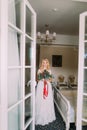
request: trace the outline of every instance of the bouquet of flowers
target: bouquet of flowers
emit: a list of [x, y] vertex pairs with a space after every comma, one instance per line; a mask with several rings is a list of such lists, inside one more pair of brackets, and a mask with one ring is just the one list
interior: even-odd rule
[[50, 79], [54, 77], [46, 70], [44, 70], [43, 73], [39, 73], [37, 76], [37, 79], [40, 80], [44, 79], [43, 83], [44, 82], [43, 95], [44, 100], [48, 95], [48, 86], [47, 79]]
[[44, 79], [49, 79], [54, 77], [46, 70], [44, 70], [43, 73], [39, 73], [37, 76], [38, 81], [39, 80]]

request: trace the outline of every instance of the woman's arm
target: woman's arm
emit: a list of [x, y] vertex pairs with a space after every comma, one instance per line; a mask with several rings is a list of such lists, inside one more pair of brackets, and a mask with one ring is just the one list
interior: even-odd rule
[[43, 80], [43, 76], [41, 71], [40, 68], [37, 72], [37, 82], [41, 80]]

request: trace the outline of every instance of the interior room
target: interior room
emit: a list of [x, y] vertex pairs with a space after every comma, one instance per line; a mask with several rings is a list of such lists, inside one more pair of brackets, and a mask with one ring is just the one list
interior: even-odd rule
[[[35, 3], [35, 2], [30, 0], [30, 2], [33, 7], [37, 13], [37, 36], [39, 31], [43, 36], [44, 37], [45, 32], [46, 34], [46, 30], [49, 30], [50, 36], [48, 37], [52, 36], [52, 33], [55, 32], [56, 34], [56, 40], [45, 42], [44, 40], [40, 39], [37, 38], [37, 49], [36, 68], [36, 72], [38, 68], [42, 58], [47, 57], [50, 61], [51, 66], [53, 74], [55, 75], [55, 81], [57, 81], [60, 74], [63, 74], [65, 76], [65, 80], [68, 80], [68, 76], [70, 75], [74, 75], [75, 77], [76, 82], [77, 82], [78, 76], [78, 53], [79, 35], [79, 14], [82, 12], [86, 11], [86, 5], [84, 2], [72, 1], [66, 0], [66, 2], [62, 0], [63, 1], [51, 1], [50, 3], [46, 1], [46, 3], [41, 1]], [[62, 56], [62, 67], [52, 67], [52, 55], [66, 55], [62, 53], [68, 52], [67, 53], [68, 57], [67, 56]], [[73, 50], [72, 55], [71, 53], [70, 55], [71, 50], [68, 48], [72, 48]], [[67, 62], [70, 58], [71, 62]], [[69, 50], [70, 50], [70, 52], [67, 51], [66, 48]], [[65, 48], [66, 51], [64, 51], [64, 46]], [[46, 55], [47, 51], [49, 54]], [[69, 67], [69, 63], [71, 64]], [[74, 63], [73, 65], [72, 67], [72, 63]], [[62, 50], [59, 50], [60, 48]], [[57, 49], [58, 47], [59, 49]], [[67, 59], [65, 58], [67, 57]], [[67, 69], [68, 67], [68, 71]], [[57, 72], [58, 70], [58, 74]], [[50, 49], [47, 49], [48, 48]], [[75, 68], [72, 68], [73, 67]], [[62, 73], [61, 72], [62, 70]]]
[[[4, 0], [6, 1], [0, 0], [0, 130], [87, 130], [87, 0]], [[36, 117], [36, 113], [40, 118], [40, 114], [46, 117], [46, 124], [42, 119], [42, 123], [46, 125], [35, 123], [39, 120]], [[41, 64], [42, 59], [45, 59], [45, 61]], [[43, 111], [39, 111], [40, 106]], [[39, 87], [41, 91], [37, 91]], [[37, 76], [41, 74], [42, 77]], [[43, 102], [39, 101], [43, 99]], [[43, 76], [43, 72], [45, 73]], [[47, 75], [45, 75], [47, 71]], [[47, 101], [47, 105], [45, 101]], [[49, 116], [46, 115], [49, 114]]]
[[[54, 76], [54, 81], [57, 82], [58, 80], [58, 76], [60, 75], [64, 75], [65, 79], [66, 83], [67, 82], [69, 75], [74, 75], [77, 82], [78, 76], [77, 78], [78, 74], [78, 46], [68, 45], [38, 45], [40, 46], [40, 50], [36, 50], [39, 51], [40, 51], [38, 56], [36, 57], [39, 57], [39, 64], [44, 57], [45, 59], [45, 57], [49, 59], [51, 67], [52, 72]], [[58, 56], [58, 55], [62, 57], [62, 61], [61, 61], [62, 63], [61, 64], [63, 65], [59, 66], [53, 66], [52, 63], [52, 56], [54, 55]], [[56, 60], [57, 62], [57, 59]], [[38, 66], [37, 67], [38, 69]]]
[[[50, 64], [52, 73], [53, 75], [53, 80], [52, 82], [54, 87], [54, 101], [58, 109], [61, 114], [64, 121], [66, 125], [66, 129], [72, 129], [74, 130], [76, 127], [76, 112], [77, 98], [78, 80], [78, 56], [79, 50], [78, 52], [79, 42], [79, 36], [77, 35], [70, 35], [58, 34], [55, 41], [50, 43], [49, 42], [45, 43], [40, 43], [40, 40], [39, 43], [37, 38], [37, 48], [36, 53], [37, 51], [36, 60], [36, 70], [38, 70], [40, 64], [43, 58], [45, 58], [49, 59]], [[61, 64], [59, 65], [58, 63], [56, 66], [56, 62], [60, 60], [60, 59], [55, 59], [55, 62], [53, 66], [53, 56], [57, 56], [55, 57], [61, 56]], [[72, 83], [68, 81], [70, 76], [74, 76], [72, 78], [74, 77], [74, 81]], [[68, 103], [67, 101], [68, 101], [73, 105], [68, 106], [69, 109], [70, 107], [70, 111], [71, 112], [67, 111], [67, 107]], [[59, 76], [63, 76], [64, 78], [63, 80], [59, 81]], [[62, 104], [60, 106], [59, 104], [60, 100]], [[66, 99], [68, 100], [65, 100], [64, 100], [63, 95]], [[68, 122], [66, 118], [70, 119], [68, 120]], [[67, 114], [69, 113], [71, 114], [69, 115]], [[74, 115], [71, 117], [70, 115]], [[57, 88], [59, 89], [56, 89]], [[65, 112], [66, 111], [68, 112]], [[36, 128], [37, 130], [37, 127]]]
[[[30, 2], [34, 8], [37, 13], [37, 41], [36, 48], [37, 46], [36, 53], [36, 72], [38, 69], [42, 59], [44, 58], [48, 58], [51, 66], [52, 73], [54, 77], [53, 79], [54, 85], [56, 87], [54, 90], [54, 97], [55, 103], [57, 107], [63, 118], [63, 119], [66, 123], [66, 129], [69, 129], [70, 127], [74, 130], [76, 127], [76, 113], [77, 100], [78, 80], [78, 74], [79, 54], [79, 26], [80, 14], [83, 12], [87, 11], [86, 6], [87, 8], [87, 4], [86, 1], [74, 0], [66, 0], [50, 1], [44, 1], [35, 2], [31, 0], [30, 1]], [[68, 117], [68, 115], [69, 114], [65, 114], [64, 110], [62, 110], [62, 105], [64, 105], [64, 107], [67, 108], [67, 105], [65, 105], [66, 104], [59, 105], [59, 102], [57, 101], [61, 100], [62, 104], [64, 102], [68, 103], [65, 101], [61, 95], [61, 94], [66, 97], [66, 99], [71, 102], [69, 103], [73, 105], [70, 106], [70, 115], [74, 115], [73, 117], [69, 117], [71, 119], [67, 121], [66, 117]], [[60, 66], [58, 62], [57, 64], [55, 63], [59, 60], [56, 58], [54, 65], [53, 64], [53, 56], [58, 57], [59, 56], [61, 56], [61, 64]], [[86, 125], [83, 125], [84, 129], [87, 128], [87, 124], [85, 122], [81, 123]], [[47, 39], [46, 35], [47, 35], [49, 34], [48, 39]], [[52, 39], [52, 35], [56, 38]], [[56, 33], [56, 36], [51, 33]], [[62, 80], [59, 80], [59, 76], [61, 79]], [[63, 77], [63, 81], [62, 78], [62, 76]], [[75, 123], [74, 124], [74, 125], [71, 124]]]

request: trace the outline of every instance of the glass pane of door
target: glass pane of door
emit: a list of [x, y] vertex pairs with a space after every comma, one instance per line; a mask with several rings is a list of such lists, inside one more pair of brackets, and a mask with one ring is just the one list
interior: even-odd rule
[[85, 28], [85, 31], [84, 40], [87, 40], [87, 16], [85, 16], [85, 26], [84, 24]]
[[32, 58], [31, 60], [32, 56], [31, 58], [32, 54], [32, 49], [31, 40], [30, 39], [26, 37], [26, 45], [25, 54], [26, 52], [25, 57], [25, 64], [26, 66], [30, 66], [31, 64], [31, 62]]
[[87, 119], [87, 97], [85, 95], [83, 98], [83, 107], [82, 112], [83, 110], [82, 114], [83, 112], [83, 118], [86, 119]]
[[28, 7], [27, 5], [26, 7], [26, 26], [25, 24], [26, 28], [26, 32], [30, 37], [31, 35], [31, 18], [32, 14], [29, 8]]
[[22, 24], [21, 17], [22, 17], [21, 6], [22, 0], [8, 0], [8, 13], [9, 11], [8, 15], [8, 19], [10, 23], [21, 29], [21, 22]]
[[83, 65], [87, 67], [87, 43], [86, 41], [84, 48], [85, 52], [84, 53], [84, 64], [86, 65]]
[[9, 107], [14, 104], [18, 102], [18, 101], [22, 99], [22, 91], [23, 91], [21, 83], [21, 70], [19, 69], [15, 69], [13, 70], [9, 70], [8, 73], [8, 107]]
[[14, 108], [8, 112], [8, 130], [22, 130], [23, 121], [22, 120], [23, 112], [22, 108], [22, 104], [17, 105], [15, 108]]
[[26, 130], [32, 130], [32, 122], [27, 128]]
[[84, 72], [84, 85], [83, 92], [86, 93], [87, 93], [87, 69], [85, 69]]
[[20, 55], [21, 49], [21, 35], [18, 33], [13, 29], [9, 27], [8, 30], [8, 66], [19, 66], [21, 63], [21, 59]]
[[29, 121], [32, 117], [32, 108], [33, 110], [32, 106], [31, 97], [30, 97], [26, 99], [25, 102], [25, 122], [26, 124], [28, 120]]
[[26, 68], [25, 71], [25, 95], [29, 94], [30, 92], [31, 94], [31, 72], [30, 68]]

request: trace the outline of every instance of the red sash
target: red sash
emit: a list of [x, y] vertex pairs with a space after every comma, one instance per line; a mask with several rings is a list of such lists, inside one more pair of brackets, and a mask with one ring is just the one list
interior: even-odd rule
[[46, 99], [44, 98], [48, 96], [48, 85], [46, 80], [44, 80], [44, 84], [43, 93], [43, 98]]

